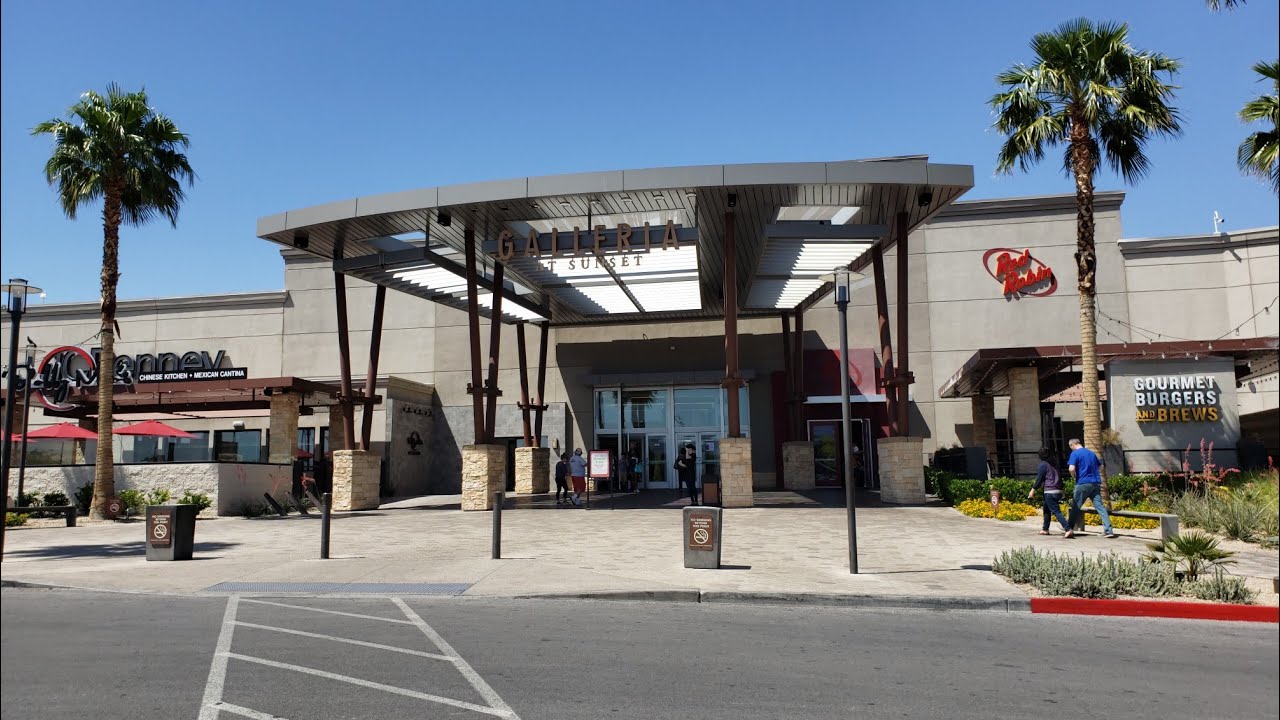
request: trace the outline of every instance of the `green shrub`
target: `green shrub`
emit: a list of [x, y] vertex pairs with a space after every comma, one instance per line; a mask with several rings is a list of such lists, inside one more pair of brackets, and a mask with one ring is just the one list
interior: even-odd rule
[[50, 506], [65, 506], [70, 504], [70, 501], [65, 493], [58, 491], [43, 494], [43, 505]]
[[171, 492], [167, 489], [155, 489], [146, 493], [147, 505], [163, 505], [168, 503], [171, 497]]
[[24, 525], [27, 521], [29, 516], [27, 514], [7, 513], [5, 516], [5, 527], [15, 527]]
[[[17, 507], [35, 507], [40, 505], [38, 492], [24, 492], [17, 498]], [[32, 517], [44, 517], [46, 513], [37, 510], [27, 514]]]
[[147, 498], [144, 492], [137, 490], [129, 489], [118, 492], [118, 497], [123, 507], [131, 514], [140, 514], [145, 513], [145, 509], [147, 502]]
[[182, 496], [178, 499], [178, 504], [185, 504], [196, 505], [198, 508], [197, 513], [202, 512], [212, 505], [212, 500], [207, 494], [186, 490]]
[[1190, 531], [1171, 536], [1168, 542], [1148, 543], [1149, 552], [1146, 556], [1149, 560], [1171, 564], [1176, 572], [1181, 568], [1189, 580], [1196, 580], [1203, 571], [1211, 567], [1216, 569], [1228, 564], [1234, 564], [1234, 552], [1223, 550], [1218, 547], [1219, 541], [1215, 538], [1202, 532]]
[[958, 504], [966, 500], [989, 499], [989, 490], [986, 480], [966, 478], [954, 478], [949, 485], [953, 504]]
[[[1107, 478], [1108, 495], [1111, 501], [1121, 500], [1133, 503], [1141, 502], [1157, 490], [1157, 484], [1153, 483], [1151, 476], [1135, 475], [1114, 475]], [[1144, 487], [1148, 490], [1144, 494]]]
[[1212, 577], [1192, 584], [1190, 588], [1192, 594], [1196, 597], [1201, 599], [1227, 603], [1244, 604], [1251, 604], [1256, 597], [1257, 593], [1248, 587], [1244, 579], [1240, 577], [1229, 575], [1219, 569], [1214, 572]]
[[1025, 499], [1032, 488], [1033, 480], [1023, 480], [1006, 477], [995, 477], [990, 480], [988, 491], [983, 495], [989, 497], [990, 488], [994, 487], [1000, 494], [1002, 500], [1006, 499], [1012, 501]]
[[75, 491], [75, 497], [76, 503], [81, 511], [88, 513], [92, 502], [93, 494], [93, 483], [90, 482], [83, 485]]
[[1114, 598], [1120, 595], [1158, 597], [1178, 595], [1181, 589], [1172, 567], [1162, 563], [1142, 563], [1111, 553], [1092, 557], [1057, 554], [1028, 547], [1004, 552], [992, 562], [992, 571], [1007, 577], [1014, 582], [1028, 584], [1049, 595], [1070, 596], [1089, 598]]

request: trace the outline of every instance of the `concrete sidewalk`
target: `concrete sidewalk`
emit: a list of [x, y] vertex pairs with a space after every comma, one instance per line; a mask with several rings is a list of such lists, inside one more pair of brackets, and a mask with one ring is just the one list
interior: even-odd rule
[[[1121, 531], [1122, 537], [1109, 541], [1094, 532], [1073, 541], [1037, 535], [1038, 520], [1014, 523], [968, 518], [950, 508], [873, 506], [858, 509], [860, 575], [848, 573], [844, 508], [832, 506], [839, 495], [806, 497], [785, 493], [758, 493], [759, 508], [725, 510], [723, 569], [689, 570], [682, 565], [680, 500], [662, 498], [639, 504], [634, 496], [621, 498], [615, 511], [596, 498], [591, 509], [557, 508], [548, 496], [516, 499], [503, 516], [503, 560], [490, 560], [491, 513], [462, 513], [456, 497], [434, 497], [388, 505], [376, 511], [334, 516], [330, 561], [319, 560], [319, 519], [299, 516], [202, 520], [197, 524], [195, 560], [181, 563], [144, 562], [142, 522], [84, 524], [77, 528], [53, 527], [10, 530], [1, 574], [5, 581], [124, 591], [196, 593], [224, 583], [456, 583], [465, 595], [517, 597], [543, 595], [688, 596], [724, 600], [773, 597], [792, 601], [855, 602], [865, 599], [959, 606], [1026, 602], [1025, 594], [988, 570], [993, 557], [1003, 550], [1029, 545], [1060, 551], [1141, 553], [1159, 531]], [[1269, 578], [1278, 573], [1276, 552], [1251, 550], [1241, 555], [1232, 572]]]

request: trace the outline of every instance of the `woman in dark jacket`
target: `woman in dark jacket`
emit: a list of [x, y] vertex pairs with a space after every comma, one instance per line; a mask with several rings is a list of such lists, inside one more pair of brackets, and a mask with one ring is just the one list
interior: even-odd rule
[[1043, 524], [1040, 535], [1049, 535], [1051, 515], [1059, 522], [1065, 534], [1071, 529], [1061, 509], [1061, 503], [1063, 495], [1063, 483], [1059, 471], [1054, 463], [1054, 456], [1051, 449], [1043, 446], [1039, 452], [1040, 461], [1035, 481], [1027, 499], [1034, 498], [1035, 491], [1043, 486]]
[[694, 446], [690, 444], [686, 444], [677, 459], [675, 466], [680, 484], [687, 487], [692, 505], [697, 505], [696, 457]]

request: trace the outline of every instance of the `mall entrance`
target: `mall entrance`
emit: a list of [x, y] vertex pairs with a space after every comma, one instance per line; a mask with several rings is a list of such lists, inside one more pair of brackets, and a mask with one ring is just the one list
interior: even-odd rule
[[[621, 448], [621, 461], [613, 464], [618, 470], [617, 480], [623, 489], [675, 489], [679, 484], [674, 465], [679, 449], [692, 444], [697, 456], [697, 471], [699, 484], [710, 478], [719, 478], [719, 440], [727, 435], [727, 390], [716, 386], [668, 386], [636, 387], [596, 387], [594, 392], [595, 436], [593, 448], [608, 450], [618, 459]], [[743, 437], [750, 437], [748, 387], [739, 388], [739, 413]]]

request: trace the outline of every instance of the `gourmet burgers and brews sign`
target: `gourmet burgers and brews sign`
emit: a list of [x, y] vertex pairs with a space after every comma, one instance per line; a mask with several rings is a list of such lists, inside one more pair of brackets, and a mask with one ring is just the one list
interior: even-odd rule
[[[113, 365], [113, 384], [127, 385], [198, 380], [247, 379], [247, 367], [222, 367], [226, 360], [226, 350], [218, 350], [212, 355], [207, 351], [168, 352], [154, 354], [116, 355]], [[73, 407], [65, 402], [73, 387], [94, 387], [99, 383], [100, 348], [85, 349], [73, 346], [63, 346], [52, 349], [38, 364], [32, 382], [32, 395], [47, 408], [55, 410], [68, 410]]]
[[1206, 374], [1184, 374], [1176, 375], [1134, 376], [1136, 420], [1140, 422], [1217, 422], [1221, 419], [1220, 402], [1220, 392], [1215, 376]]

